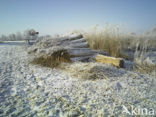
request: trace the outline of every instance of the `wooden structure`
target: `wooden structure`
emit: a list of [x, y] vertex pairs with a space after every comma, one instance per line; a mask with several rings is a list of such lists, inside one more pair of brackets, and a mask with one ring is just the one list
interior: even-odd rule
[[106, 55], [108, 54], [104, 52], [99, 50], [92, 50], [89, 45], [85, 38], [81, 35], [76, 35], [78, 36], [71, 37], [66, 40], [68, 42], [63, 44], [68, 44], [69, 49], [68, 47], [67, 51], [69, 54], [70, 58], [73, 62], [78, 61], [85, 62], [92, 61], [95, 55], [98, 54]]
[[67, 59], [68, 57], [68, 60], [74, 62], [78, 61], [85, 62], [93, 61], [100, 62], [104, 63], [111, 64], [118, 67], [123, 67], [124, 65], [124, 60], [119, 58], [109, 57], [108, 54], [102, 51], [98, 50], [93, 50], [90, 48], [88, 43], [85, 38], [81, 35], [77, 35], [75, 36], [65, 37], [50, 39], [46, 39], [41, 41], [34, 45], [33, 49], [29, 52], [31, 53], [33, 52], [38, 54], [35, 55], [39, 56], [37, 58], [41, 57], [42, 59], [44, 58], [46, 59], [50, 57], [55, 58], [59, 58], [60, 61], [62, 59], [60, 58]]
[[71, 49], [68, 49], [68, 52], [70, 56], [72, 61], [90, 61], [95, 60], [96, 62], [100, 62], [114, 65], [115, 66], [120, 68], [124, 67], [124, 60], [120, 58], [111, 57], [107, 55], [108, 54], [102, 51], [96, 50], [94, 50], [90, 49], [88, 42], [83, 37], [82, 35], [78, 35], [78, 36], [71, 38], [69, 38], [70, 42], [69, 47], [70, 45]]

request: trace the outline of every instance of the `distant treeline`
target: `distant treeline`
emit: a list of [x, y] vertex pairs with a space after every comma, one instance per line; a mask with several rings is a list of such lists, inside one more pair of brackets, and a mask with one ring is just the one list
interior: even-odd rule
[[[36, 34], [35, 33], [36, 31], [33, 29], [27, 29], [29, 30], [25, 30], [25, 31], [21, 33], [22, 32], [18, 32], [14, 34], [10, 34], [6, 36], [7, 35], [1, 35], [0, 37], [0, 41], [17, 41], [30, 39], [33, 40], [37, 39], [38, 35]], [[32, 36], [33, 33], [35, 34], [33, 35]]]

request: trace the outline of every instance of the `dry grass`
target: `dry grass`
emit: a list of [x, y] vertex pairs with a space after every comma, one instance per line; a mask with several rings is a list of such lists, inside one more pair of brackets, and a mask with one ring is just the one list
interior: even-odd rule
[[[90, 32], [85, 33], [85, 37], [89, 43], [90, 47], [93, 49], [102, 50], [106, 52], [108, 52], [109, 55], [115, 57], [119, 57], [124, 58], [129, 60], [133, 60], [135, 64], [138, 67], [135, 67], [135, 70], [146, 73], [151, 73], [156, 70], [155, 64], [151, 64], [149, 61], [144, 64], [146, 59], [148, 58], [147, 53], [152, 50], [152, 51], [156, 49], [156, 36], [143, 34], [142, 35], [138, 35], [134, 33], [125, 33], [122, 29], [121, 27], [109, 25], [107, 25], [103, 28], [101, 28], [97, 26], [93, 28]], [[129, 54], [130, 50], [132, 53], [132, 55]]]
[[93, 49], [102, 50], [109, 53], [111, 56], [116, 57], [121, 57], [125, 58], [126, 56], [125, 54], [124, 56], [123, 50], [122, 52], [124, 46], [126, 45], [124, 44], [128, 44], [127, 40], [125, 38], [125, 34], [123, 33], [121, 33], [120, 29], [116, 26], [112, 27], [112, 26], [101, 28], [96, 26], [96, 27], [93, 28], [90, 32], [85, 34], [85, 37], [89, 43], [90, 47]]
[[104, 79], [109, 80], [110, 77], [118, 77], [124, 74], [123, 72], [116, 68], [111, 65], [91, 62], [85, 63], [80, 62], [76, 62], [72, 64], [65, 63], [61, 64], [59, 68], [60, 68], [68, 74], [73, 77], [84, 80], [97, 80]]
[[154, 65], [150, 64], [152, 65], [146, 64], [138, 65], [137, 63], [134, 67], [134, 71], [135, 71], [146, 74], [153, 75], [151, 76], [156, 76], [156, 65], [152, 64]]
[[34, 64], [38, 64], [42, 66], [54, 68], [54, 67], [58, 67], [62, 62], [70, 63], [71, 62], [70, 57], [67, 51], [63, 50], [55, 52], [50, 56], [43, 56], [36, 58], [35, 57], [31, 63]]
[[72, 64], [65, 64], [67, 63], [61, 64], [60, 69], [64, 70], [66, 73], [74, 77], [81, 79], [96, 79], [96, 77], [93, 78], [92, 76], [92, 72], [91, 74], [90, 69], [94, 67], [96, 65], [93, 63], [86, 63], [76, 62]]
[[[69, 64], [61, 64], [61, 67], [60, 68], [62, 69], [68, 74], [73, 77], [78, 78], [84, 80], [92, 80], [103, 79], [107, 79], [109, 78], [105, 76], [104, 71], [100, 71], [100, 72], [95, 69], [93, 68], [95, 68], [97, 64], [95, 63], [93, 63], [89, 62], [91, 63], [87, 63], [75, 62], [77, 63]], [[100, 65], [99, 63], [98, 66]]]

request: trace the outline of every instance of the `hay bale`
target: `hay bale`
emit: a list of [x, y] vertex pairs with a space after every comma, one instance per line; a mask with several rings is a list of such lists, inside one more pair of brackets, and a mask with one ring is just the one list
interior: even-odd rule
[[100, 62], [104, 63], [111, 64], [117, 67], [122, 68], [124, 67], [124, 60], [122, 58], [118, 58], [106, 56], [98, 54], [98, 55], [95, 56], [95, 58], [96, 62]]

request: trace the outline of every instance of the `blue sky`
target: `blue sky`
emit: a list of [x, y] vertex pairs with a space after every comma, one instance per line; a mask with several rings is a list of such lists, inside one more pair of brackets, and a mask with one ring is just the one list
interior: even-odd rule
[[107, 23], [114, 24], [122, 24], [127, 29], [133, 32], [139, 32], [147, 30], [151, 28], [156, 25], [156, 0], [0, 0], [0, 34], [7, 34], [14, 33], [18, 31], [23, 31], [26, 29], [33, 28], [41, 33], [39, 34], [49, 34], [62, 33], [69, 30], [76, 29], [83, 29], [88, 28], [97, 24], [101, 26]]

